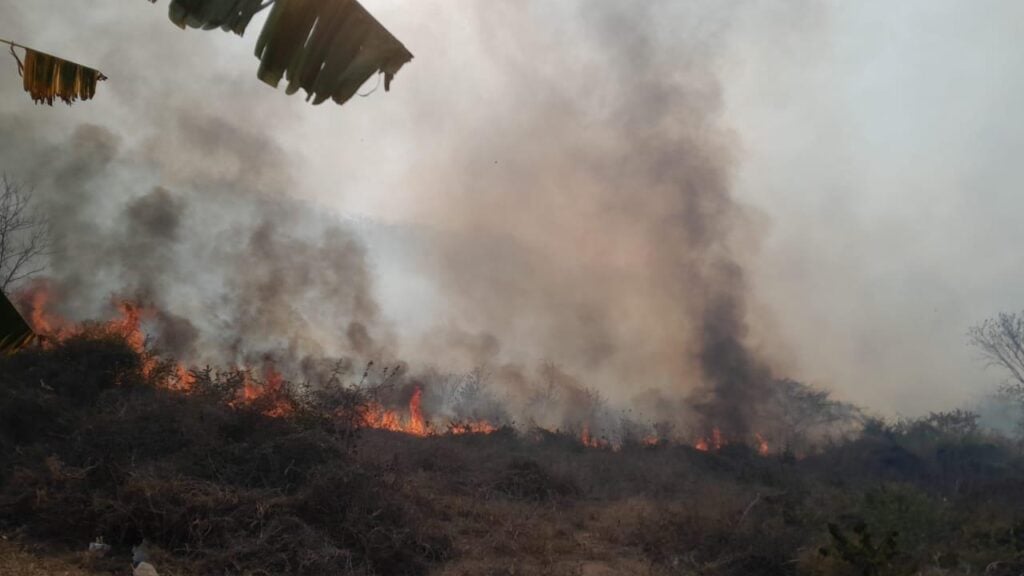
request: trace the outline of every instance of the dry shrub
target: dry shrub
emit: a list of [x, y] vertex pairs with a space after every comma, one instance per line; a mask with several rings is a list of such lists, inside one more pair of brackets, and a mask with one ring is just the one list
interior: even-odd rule
[[125, 344], [122, 338], [98, 330], [89, 331], [69, 339], [54, 349], [33, 348], [3, 359], [0, 365], [0, 406], [0, 438], [15, 445], [30, 444], [45, 436], [71, 432], [76, 426], [79, 406], [83, 403], [92, 404], [100, 393], [116, 385], [129, 386], [141, 383], [141, 358]]
[[537, 461], [528, 459], [516, 459], [509, 464], [494, 484], [494, 490], [512, 499], [540, 502], [547, 502], [561, 500], [580, 495], [580, 491], [576, 483], [566, 477], [554, 475], [543, 467]]
[[0, 529], [15, 530], [34, 538], [79, 548], [99, 535], [123, 554], [144, 538], [193, 567], [200, 574], [422, 574], [449, 553], [449, 541], [426, 534], [415, 507], [409, 502], [393, 472], [352, 457], [350, 436], [339, 434], [329, 418], [298, 411], [290, 418], [269, 418], [257, 407], [226, 404], [232, 384], [215, 376], [193, 395], [168, 391], [142, 377], [140, 357], [123, 341], [109, 335], [84, 334], [48, 349], [38, 349], [0, 360], [0, 374], [5, 378], [0, 413], [9, 417], [20, 411], [46, 418], [3, 419], [0, 433], [6, 474], [0, 480]]
[[689, 574], [696, 573], [712, 575], [777, 576], [796, 574], [796, 559], [806, 535], [803, 530], [788, 521], [784, 501], [757, 496], [743, 507], [735, 506], [728, 507], [663, 505], [640, 516], [628, 538], [632, 544], [640, 548], [649, 559], [671, 574]]

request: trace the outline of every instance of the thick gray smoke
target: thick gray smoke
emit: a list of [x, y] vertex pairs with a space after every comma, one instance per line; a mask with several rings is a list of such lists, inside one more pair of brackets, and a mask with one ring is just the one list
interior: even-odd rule
[[[378, 305], [366, 249], [349, 227], [292, 198], [296, 157], [320, 152], [317, 142], [274, 136], [293, 110], [264, 86], [223, 77], [223, 69], [192, 67], [193, 59], [220, 50], [194, 31], [184, 57], [167, 51], [181, 44], [139, 42], [139, 52], [116, 54], [114, 46], [91, 46], [110, 63], [161, 62], [163, 67], [139, 66], [123, 84], [102, 85], [100, 95], [123, 107], [106, 108], [111, 118], [74, 121], [33, 112], [29, 122], [0, 107], [0, 128], [21, 138], [0, 144], [0, 164], [18, 163], [18, 176], [36, 184], [43, 207], [52, 214], [58, 241], [51, 271], [64, 313], [76, 318], [102, 317], [112, 295], [134, 298], [160, 308], [155, 345], [189, 360], [245, 363], [268, 357], [297, 366], [315, 356], [399, 357], [457, 372], [481, 366], [512, 395], [528, 403], [545, 381], [564, 398], [558, 414], [536, 416], [557, 422], [587, 417], [569, 413], [594, 386], [615, 402], [638, 401], [650, 419], [679, 419], [686, 408], [734, 437], [745, 436], [770, 374], [748, 345], [746, 304], [750, 287], [739, 254], [748, 252], [744, 211], [731, 196], [734, 139], [721, 121], [722, 95], [717, 73], [719, 36], [730, 18], [712, 3], [693, 7], [670, 1], [635, 3], [583, 1], [466, 3], [459, 8], [475, 30], [481, 99], [466, 103], [427, 74], [406, 73], [385, 106], [404, 106], [415, 140], [402, 214], [422, 226], [401, 249], [412, 255], [406, 275], [427, 278], [439, 296], [423, 341], [403, 337], [400, 317], [393, 336]], [[457, 71], [456, 54], [446, 66], [444, 46], [424, 44], [426, 71]], [[381, 114], [382, 107], [358, 110], [355, 102], [345, 114]], [[60, 134], [39, 127], [60, 120], [69, 132]], [[154, 16], [152, 36], [158, 38], [167, 24]], [[97, 29], [114, 21], [98, 9]], [[0, 87], [11, 96], [18, 89], [7, 79]]]
[[[19, 167], [32, 176], [37, 207], [52, 218], [54, 249], [47, 276], [57, 314], [76, 320], [103, 318], [112, 313], [111, 300], [131, 300], [158, 310], [150, 328], [156, 349], [185, 361], [250, 366], [268, 358], [293, 369], [306, 359], [346, 355], [368, 358], [387, 356], [364, 246], [344, 224], [316, 213], [313, 207], [290, 199], [280, 180], [287, 171], [273, 143], [213, 118], [182, 111], [159, 134], [173, 143], [172, 147], [157, 139], [131, 150], [111, 130], [87, 123], [76, 128], [66, 141], [48, 146], [22, 141], [19, 147], [37, 146], [31, 165]], [[178, 169], [191, 176], [166, 187], [163, 175]], [[239, 166], [228, 179], [211, 176], [224, 164]], [[0, 115], [0, 126], [10, 127], [15, 121]], [[178, 145], [189, 151], [186, 156], [176, 153]]]
[[[706, 6], [686, 9], [677, 2], [587, 2], [561, 3], [549, 19], [540, 3], [492, 2], [478, 9], [476, 23], [498, 87], [478, 113], [460, 116], [448, 130], [464, 135], [435, 150], [418, 168], [428, 183], [421, 218], [455, 231], [440, 242], [429, 273], [438, 275], [455, 324], [470, 333], [496, 334], [506, 357], [549, 357], [621, 401], [660, 389], [660, 398], [691, 395], [697, 413], [729, 435], [744, 436], [770, 381], [768, 370], [747, 347], [747, 300], [750, 287], [734, 248], [746, 215], [731, 195], [732, 137], [721, 122], [722, 93], [716, 74], [716, 37], [727, 17]], [[658, 413], [648, 417], [677, 419], [679, 414]], [[679, 404], [661, 401], [661, 411]]]

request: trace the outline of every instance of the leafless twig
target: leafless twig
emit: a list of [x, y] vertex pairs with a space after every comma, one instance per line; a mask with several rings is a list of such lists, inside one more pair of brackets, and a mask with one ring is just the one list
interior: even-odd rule
[[0, 289], [6, 293], [11, 286], [40, 272], [45, 268], [45, 257], [50, 254], [52, 248], [49, 220], [33, 210], [31, 199], [33, 190], [10, 178], [5, 174], [0, 177]]

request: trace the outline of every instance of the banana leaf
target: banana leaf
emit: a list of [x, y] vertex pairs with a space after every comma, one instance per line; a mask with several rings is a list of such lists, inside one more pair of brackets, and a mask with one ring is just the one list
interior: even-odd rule
[[261, 61], [257, 76], [266, 83], [277, 88], [283, 78], [287, 80], [286, 92], [291, 95], [302, 88], [315, 105], [330, 99], [339, 104], [346, 103], [373, 74], [384, 74], [384, 90], [389, 91], [394, 75], [414, 56], [356, 0], [172, 0], [169, 9], [169, 18], [181, 28], [220, 29], [242, 35], [253, 17], [264, 8], [273, 6], [257, 42], [256, 55]]
[[270, 3], [263, 0], [172, 0], [169, 9], [169, 19], [183, 30], [187, 27], [209, 30], [216, 28], [242, 35], [253, 17]]
[[32, 342], [35, 338], [35, 334], [5, 295], [0, 292], [0, 353], [8, 354], [16, 351]]
[[291, 94], [302, 88], [315, 105], [330, 99], [342, 105], [374, 74], [383, 73], [386, 92], [398, 70], [413, 58], [411, 53], [355, 0], [277, 0], [257, 42], [256, 55], [262, 61], [257, 77], [276, 88], [283, 77], [288, 80], [287, 92]]
[[[70, 105], [77, 100], [88, 100], [94, 98], [98, 82], [108, 78], [97, 70], [48, 54], [26, 47], [11, 43], [10, 52], [17, 62], [19, 73], [22, 77], [24, 90], [29, 93], [36, 103], [44, 103], [52, 106], [55, 99], [59, 99]], [[25, 60], [19, 59], [15, 50], [15, 45], [25, 50]]]

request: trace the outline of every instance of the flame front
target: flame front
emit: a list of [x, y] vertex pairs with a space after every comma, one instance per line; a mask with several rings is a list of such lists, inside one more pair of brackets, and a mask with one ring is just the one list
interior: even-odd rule
[[377, 402], [370, 402], [363, 407], [362, 419], [362, 425], [367, 428], [386, 430], [405, 433], [417, 436], [427, 436], [433, 431], [422, 414], [422, 390], [421, 386], [416, 386], [408, 404], [408, 417], [404, 419], [398, 411], [386, 409]]
[[756, 433], [755, 438], [757, 442], [757, 449], [758, 453], [762, 456], [767, 456], [769, 453], [769, 444], [760, 433]]
[[[40, 336], [40, 346], [52, 346], [83, 333], [88, 327], [72, 322], [53, 312], [51, 306], [54, 299], [53, 288], [47, 281], [35, 281], [15, 296], [24, 311], [24, 315], [35, 333]], [[111, 302], [118, 315], [105, 322], [96, 324], [95, 328], [102, 332], [120, 336], [130, 348], [138, 354], [142, 362], [141, 371], [147, 378], [153, 376], [159, 364], [158, 358], [146, 350], [146, 337], [143, 327], [143, 322], [156, 316], [157, 310], [126, 299], [115, 299]], [[194, 383], [194, 377], [182, 363], [174, 367], [170, 376], [162, 379], [161, 385], [175, 390], [188, 391]]]
[[720, 429], [716, 427], [712, 429], [710, 437], [704, 437], [699, 439], [694, 445], [694, 449], [704, 452], [720, 450], [725, 444]]
[[[440, 434], [442, 430], [433, 425], [424, 415], [422, 407], [423, 391], [422, 387], [416, 385], [407, 406], [407, 414], [403, 416], [399, 410], [386, 409], [379, 402], [369, 402], [362, 407], [360, 417], [361, 425], [366, 428], [398, 432], [422, 437]], [[497, 431], [498, 427], [489, 421], [478, 419], [450, 420], [443, 432], [453, 435], [476, 434], [490, 434]]]
[[[44, 281], [34, 283], [17, 295], [16, 299], [34, 331], [41, 336], [40, 345], [50, 346], [81, 334], [88, 328], [94, 328], [123, 337], [128, 346], [139, 354], [142, 361], [141, 372], [147, 377], [153, 377], [161, 363], [157, 356], [147, 349], [144, 323], [158, 317], [159, 310], [127, 299], [114, 300], [112, 304], [117, 313], [113, 318], [103, 323], [83, 325], [69, 321], [50, 310], [55, 298], [51, 285]], [[365, 428], [387, 430], [422, 437], [445, 433], [454, 435], [469, 434], [491, 434], [499, 429], [495, 424], [484, 419], [449, 420], [438, 427], [425, 416], [422, 404], [424, 391], [421, 385], [415, 385], [405, 410], [390, 409], [375, 401], [369, 401], [359, 408], [359, 425]], [[236, 398], [230, 402], [234, 406], [256, 406], [263, 414], [273, 417], [284, 417], [294, 414], [296, 407], [288, 392], [285, 379], [270, 360], [264, 362], [259, 380], [249, 371], [244, 371], [244, 380]], [[197, 377], [183, 364], [173, 364], [168, 375], [160, 374], [160, 386], [187, 394], [194, 386]], [[729, 443], [719, 428], [715, 427], [708, 434], [696, 440], [692, 445], [696, 450], [707, 452], [720, 450]], [[619, 448], [607, 439], [594, 436], [589, 422], [583, 422], [578, 439], [582, 445], [593, 448]], [[758, 433], [751, 439], [758, 454], [765, 456], [770, 452], [769, 443]], [[672, 442], [671, 438], [652, 434], [641, 438], [641, 444], [649, 446]]]
[[[720, 430], [715, 426], [709, 436], [698, 439], [693, 446], [696, 450], [704, 452], [716, 451], [720, 450], [726, 445], [731, 442], [725, 440]], [[770, 448], [766, 439], [759, 433], [755, 433], [754, 436], [755, 447], [758, 454], [762, 456], [767, 456], [770, 452]]]
[[288, 392], [285, 388], [285, 380], [272, 362], [268, 360], [263, 365], [262, 383], [255, 381], [249, 371], [245, 372], [243, 385], [238, 397], [232, 404], [236, 406], [257, 405], [262, 409], [263, 414], [273, 417], [281, 417], [288, 416], [294, 413], [295, 407], [289, 398]]

